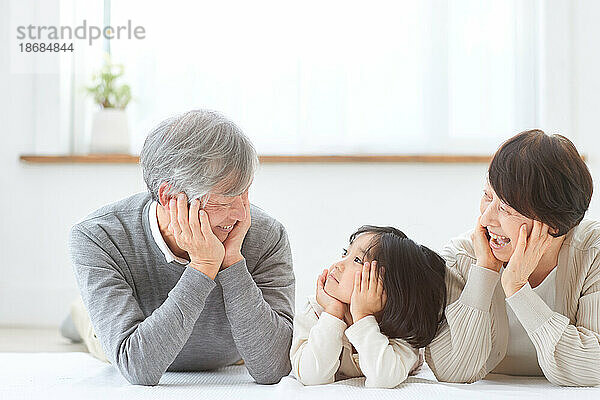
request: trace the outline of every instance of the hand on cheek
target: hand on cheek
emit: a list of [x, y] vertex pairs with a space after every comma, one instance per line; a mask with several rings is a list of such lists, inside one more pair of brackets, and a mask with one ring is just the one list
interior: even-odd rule
[[377, 271], [377, 260], [370, 263], [365, 262], [361, 271], [355, 273], [354, 285], [350, 305], [350, 312], [354, 323], [369, 315], [373, 315], [383, 310], [386, 301], [386, 297], [383, 288], [383, 282]]
[[317, 280], [316, 295], [316, 299], [318, 304], [329, 314], [333, 315], [339, 319], [343, 320], [348, 306], [325, 292], [325, 284], [329, 270], [325, 269], [319, 276]]
[[542, 257], [547, 250], [552, 240], [552, 236], [549, 233], [549, 226], [539, 221], [534, 221], [533, 228], [529, 237], [527, 237], [527, 228], [524, 223], [520, 229], [517, 243], [514, 251], [505, 269], [502, 274], [501, 281], [506, 296], [510, 297], [519, 290], [527, 283], [530, 276], [538, 265]]
[[212, 279], [214, 279], [222, 262], [224, 256], [225, 250], [222, 244], [211, 230], [209, 218], [206, 212], [200, 210], [200, 203], [198, 199], [194, 200], [188, 210], [187, 197], [181, 192], [176, 199], [171, 199], [169, 204], [170, 220], [169, 226], [178, 247], [187, 252], [190, 258], [190, 262], [189, 266], [200, 271]]
[[487, 229], [483, 226], [482, 226], [480, 221], [481, 217], [479, 217], [476, 222], [475, 229], [471, 235], [471, 238], [475, 253], [477, 265], [486, 268], [499, 272], [502, 266], [502, 262], [495, 257], [490, 247], [489, 240], [487, 233]]

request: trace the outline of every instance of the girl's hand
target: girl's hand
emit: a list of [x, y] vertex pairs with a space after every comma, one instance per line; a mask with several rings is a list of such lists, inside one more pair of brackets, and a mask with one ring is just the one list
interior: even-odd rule
[[376, 314], [382, 310], [386, 302], [386, 296], [383, 287], [383, 280], [380, 278], [376, 268], [376, 261], [369, 263], [365, 262], [363, 266], [362, 272], [357, 271], [355, 275], [354, 286], [353, 292], [351, 297], [350, 312], [354, 323], [366, 316]]
[[503, 263], [494, 256], [489, 244], [489, 238], [487, 234], [487, 229], [480, 224], [480, 217], [478, 217], [474, 232], [471, 235], [471, 239], [473, 243], [475, 254], [477, 261], [477, 265], [483, 267], [499, 272]]
[[324, 289], [326, 279], [327, 279], [328, 270], [326, 268], [319, 276], [317, 280], [316, 295], [316, 299], [319, 305], [324, 308], [325, 312], [326, 312], [336, 317], [341, 320], [344, 320], [344, 316], [346, 312], [347, 305], [326, 293]]
[[524, 223], [520, 228], [518, 241], [515, 249], [502, 275], [501, 280], [503, 288], [507, 297], [511, 296], [523, 287], [527, 283], [530, 276], [536, 268], [544, 253], [545, 253], [552, 241], [552, 237], [548, 232], [549, 226], [539, 221], [534, 221], [533, 228], [528, 241], [526, 226]]

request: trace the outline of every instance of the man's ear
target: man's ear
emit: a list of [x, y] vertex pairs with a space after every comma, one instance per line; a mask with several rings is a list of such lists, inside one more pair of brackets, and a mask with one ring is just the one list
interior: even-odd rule
[[172, 197], [173, 197], [171, 193], [172, 189], [172, 187], [169, 183], [165, 182], [163, 182], [160, 186], [158, 191], [158, 195], [159, 203], [168, 210], [169, 208], [169, 202]]

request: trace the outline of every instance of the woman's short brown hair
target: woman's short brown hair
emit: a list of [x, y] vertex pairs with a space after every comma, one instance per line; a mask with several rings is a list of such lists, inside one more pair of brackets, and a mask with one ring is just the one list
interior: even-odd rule
[[540, 130], [528, 130], [520, 133], [504, 142], [494, 155], [488, 170], [489, 183], [500, 199], [526, 217], [540, 221], [557, 230], [552, 236], [558, 237], [565, 234], [582, 220], [591, 200], [593, 189], [592, 177], [585, 163], [572, 142], [565, 137], [557, 134], [549, 136]]

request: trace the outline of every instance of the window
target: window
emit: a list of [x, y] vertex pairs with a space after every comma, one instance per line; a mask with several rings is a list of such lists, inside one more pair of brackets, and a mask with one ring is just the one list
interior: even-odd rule
[[[491, 153], [501, 140], [537, 124], [538, 80], [538, 10], [535, 2], [507, 1], [375, 1], [371, 2], [321, 1], [284, 2], [267, 0], [206, 2], [172, 1], [168, 3], [152, 3], [140, 1], [112, 2], [108, 1], [111, 25], [126, 25], [129, 20], [145, 28], [146, 38], [142, 40], [111, 40], [110, 47], [113, 60], [126, 68], [125, 81], [131, 85], [134, 98], [128, 109], [133, 138], [133, 151], [138, 153], [150, 128], [169, 115], [196, 108], [211, 108], [223, 112], [240, 125], [251, 138], [261, 154], [330, 154]], [[85, 59], [75, 62], [75, 89], [86, 83], [92, 71], [102, 63], [101, 52], [97, 48], [85, 52]], [[76, 119], [91, 113], [83, 94], [74, 91], [74, 135], [85, 129], [89, 122]], [[101, 14], [102, 6], [78, 5], [80, 14]]]

